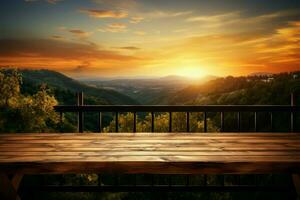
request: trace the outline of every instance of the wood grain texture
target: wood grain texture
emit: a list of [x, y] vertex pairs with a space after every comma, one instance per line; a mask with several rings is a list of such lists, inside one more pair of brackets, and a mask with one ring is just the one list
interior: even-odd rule
[[0, 173], [13, 174], [19, 173], [24, 174], [51, 173], [146, 173], [169, 174], [196, 174], [200, 173], [207, 174], [245, 174], [268, 173], [300, 173], [300, 134], [291, 133], [211, 133], [207, 134], [201, 133], [121, 133], [99, 134], [38, 134], [0, 134]]

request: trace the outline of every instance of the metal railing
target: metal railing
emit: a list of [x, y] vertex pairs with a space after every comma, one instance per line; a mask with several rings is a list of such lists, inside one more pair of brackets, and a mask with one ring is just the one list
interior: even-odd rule
[[90, 112], [94, 112], [98, 113], [98, 120], [99, 124], [98, 128], [98, 132], [101, 132], [103, 128], [102, 125], [102, 112], [108, 112], [115, 113], [115, 131], [118, 132], [119, 130], [119, 113], [129, 112], [133, 114], [133, 128], [132, 132], [136, 132], [137, 128], [136, 124], [137, 118], [137, 113], [142, 112], [147, 112], [151, 113], [151, 132], [154, 132], [155, 122], [154, 124], [155, 113], [169, 113], [169, 132], [172, 132], [172, 113], [176, 112], [186, 113], [186, 132], [190, 132], [190, 113], [200, 112], [203, 113], [203, 119], [204, 125], [203, 132], [207, 132], [207, 113], [211, 112], [216, 113], [220, 113], [220, 131], [223, 132], [225, 127], [225, 112], [232, 112], [236, 113], [237, 117], [237, 123], [238, 131], [241, 131], [241, 112], [247, 112], [254, 113], [254, 129], [256, 133], [258, 131], [257, 120], [257, 113], [260, 112], [268, 113], [270, 118], [270, 122], [271, 130], [273, 129], [273, 113], [280, 112], [290, 113], [290, 132], [294, 132], [295, 126], [295, 114], [300, 111], [300, 106], [295, 106], [295, 95], [291, 94], [291, 105], [83, 105], [83, 93], [78, 93], [77, 97], [78, 97], [77, 105], [63, 105], [55, 106], [55, 111], [59, 112], [62, 120], [63, 116], [63, 113], [68, 112], [78, 113], [78, 132], [82, 133], [84, 130], [84, 120], [83, 113]]
[[[186, 128], [186, 132], [190, 132], [190, 122], [192, 113], [202, 113], [203, 127], [203, 132], [208, 132], [208, 113], [215, 113], [220, 114], [220, 132], [224, 131], [225, 127], [225, 116], [230, 112], [236, 115], [238, 131], [241, 131], [242, 113], [252, 113], [255, 133], [258, 131], [258, 113], [268, 113], [271, 130], [273, 129], [274, 113], [289, 113], [289, 128], [290, 132], [295, 132], [296, 118], [296, 113], [300, 113], [300, 106], [295, 106], [295, 95], [291, 94], [291, 105], [84, 105], [83, 93], [77, 93], [77, 105], [63, 105], [55, 106], [55, 111], [60, 113], [61, 122], [63, 119], [63, 114], [67, 112], [76, 113], [78, 118], [77, 123], [78, 132], [84, 132], [84, 113], [97, 113], [98, 119], [98, 126], [97, 131], [100, 132], [103, 130], [103, 113], [114, 113], [115, 121], [115, 131], [119, 132], [119, 113], [133, 113], [133, 132], [137, 132], [137, 117], [138, 113], [151, 113], [151, 132], [155, 132], [155, 113], [168, 113], [169, 120], [168, 125], [168, 131], [172, 133], [172, 113], [185, 113], [185, 120]], [[151, 185], [123, 185], [119, 184], [119, 176], [114, 176], [114, 185], [99, 184], [98, 186], [65, 186], [45, 185], [29, 188], [31, 187], [23, 188], [27, 191], [35, 190], [53, 192], [119, 192], [123, 191], [130, 192], [153, 192], [151, 191], [168, 192], [172, 191], [208, 192], [214, 191], [223, 192], [239, 192], [243, 191], [248, 192], [282, 192], [293, 196], [294, 188], [289, 185], [253, 185], [249, 184], [245, 185], [241, 184], [241, 178], [237, 175], [237, 185], [226, 185], [224, 175], [220, 175], [221, 181], [221, 185], [210, 185], [208, 179], [208, 175], [204, 174], [203, 177], [204, 181], [203, 185], [192, 185], [190, 182], [190, 176], [186, 175], [186, 183], [182, 185], [172, 185], [172, 177], [168, 175], [168, 185], [158, 185], [154, 184], [154, 176], [152, 173], [151, 178]], [[98, 174], [99, 183], [101, 183], [101, 174]], [[257, 176], [254, 175], [255, 181]]]

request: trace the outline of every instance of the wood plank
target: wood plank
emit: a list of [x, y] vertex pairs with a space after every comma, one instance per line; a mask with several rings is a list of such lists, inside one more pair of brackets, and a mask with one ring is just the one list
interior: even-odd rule
[[[68, 148], [77, 147], [96, 147], [94, 148], [101, 147], [105, 148], [114, 147], [196, 147], [194, 148], [201, 147], [239, 147], [239, 146], [243, 147], [247, 147], [249, 146], [253, 148], [254, 143], [237, 142], [216, 141], [218, 142], [201, 141], [189, 142], [179, 141], [175, 143], [160, 142], [148, 143], [143, 143], [142, 141], [139, 143], [126, 142], [104, 143], [106, 142], [100, 143], [92, 141], [88, 143], [57, 143], [53, 142], [45, 143], [8, 143], [0, 144], [0, 148], [18, 147], [22, 148], [33, 147], [46, 147], [44, 148], [51, 147], [70, 147]], [[288, 142], [276, 143], [268, 142], [263, 143], [255, 143], [255, 146], [260, 147], [266, 147], [273, 148], [271, 147], [295, 148], [299, 148], [299, 143], [295, 142], [292, 143]]]
[[86, 151], [93, 150], [97, 151], [104, 150], [125, 150], [129, 149], [144, 150], [161, 150], [182, 151], [186, 150], [190, 151], [195, 150], [193, 151], [204, 150], [221, 150], [225, 151], [230, 150], [239, 150], [243, 151], [248, 150], [259, 151], [264, 150], [268, 150], [270, 151], [275, 150], [290, 151], [288, 150], [295, 151], [299, 151], [299, 145], [287, 144], [264, 144], [256, 145], [254, 150], [253, 145], [241, 144], [225, 145], [227, 144], [205, 144], [201, 145], [185, 144], [180, 143], [175, 145], [165, 144], [142, 144], [144, 145], [138, 144], [103, 144], [105, 145], [91, 144], [86, 145], [84, 144], [22, 144], [4, 145], [0, 145], [0, 152], [12, 151], [16, 152], [29, 151], [79, 151], [81, 150]]
[[127, 161], [128, 157], [124, 160], [116, 157], [115, 161], [110, 162], [104, 161], [101, 157], [97, 160], [92, 161], [87, 159], [78, 161], [74, 161], [74, 158], [70, 158], [70, 162], [67, 161], [55, 162], [46, 161], [42, 162], [20, 162], [0, 163], [0, 170], [10, 172], [8, 173], [19, 172], [27, 174], [48, 173], [134, 173], [138, 174], [140, 173], [173, 174], [249, 174], [272, 173], [299, 173], [300, 166], [298, 161], [293, 160], [274, 162], [274, 158], [270, 159], [264, 159], [262, 158], [260, 162], [253, 162], [249, 161], [249, 158], [242, 159], [236, 158], [236, 161], [226, 162], [211, 162], [211, 160], [193, 161], [195, 162], [188, 161], [182, 162], [182, 159], [179, 160], [173, 157], [162, 158], [158, 159], [155, 155], [154, 157], [149, 157], [146, 162], [144, 161], [136, 161], [137, 157], [129, 158], [132, 161]]
[[[137, 138], [152, 139], [154, 135], [153, 133], [135, 133], [137, 134], [129, 133], [106, 133], [96, 134], [92, 133], [74, 134], [63, 133], [59, 134], [46, 134], [42, 133], [38, 134], [15, 134], [0, 134], [0, 138], [10, 140], [17, 140], [48, 139], [58, 139], [62, 138], [67, 140], [71, 139], [89, 139], [87, 140], [94, 139], [115, 139], [113, 138], [122, 139], [128, 139]], [[211, 138], [218, 139], [236, 138], [237, 136], [242, 139], [243, 138], [257, 138], [257, 137], [261, 139], [266, 138], [264, 139], [271, 138], [300, 138], [299, 134], [291, 133], [233, 133], [201, 133], [155, 133], [155, 138], [159, 139], [163, 139], [167, 136], [170, 140], [174, 139], [185, 138], [191, 139], [200, 138]]]
[[107, 172], [136, 173], [185, 173], [189, 174], [196, 173], [264, 173], [264, 172], [275, 173], [283, 172], [294, 173], [299, 172], [300, 166], [300, 139], [299, 135], [291, 134], [236, 134], [231, 133], [221, 134], [183, 134], [179, 133], [171, 134], [140, 134], [123, 133], [119, 134], [83, 134], [79, 135], [71, 134], [21, 134], [17, 134], [0, 136], [0, 171], [14, 173], [57, 173], [64, 172], [68, 173]]
[[288, 156], [273, 155], [269, 156], [265, 155], [259, 156], [253, 155], [253, 156], [245, 154], [247, 155], [227, 155], [223, 156], [215, 155], [210, 155], [206, 156], [202, 155], [183, 155], [169, 156], [153, 155], [155, 156], [147, 155], [140, 156], [132, 155], [112, 155], [104, 156], [106, 155], [98, 156], [83, 155], [71, 156], [65, 156], [67, 155], [59, 156], [28, 156], [24, 155], [4, 156], [4, 155], [0, 157], [0, 163], [15, 162], [63, 162], [82, 161], [91, 162], [95, 161], [100, 162], [131, 162], [135, 161], [144, 162], [150, 161], [167, 162], [229, 162], [251, 162], [256, 163], [268, 161], [277, 162], [300, 162], [300, 156], [296, 155], [286, 155]]
[[34, 151], [86, 151], [117, 150], [115, 151], [122, 150], [138, 150], [153, 151], [157, 150], [168, 151], [206, 151], [204, 150], [211, 151], [230, 151], [234, 150], [247, 151], [247, 150], [258, 151], [266, 150], [271, 151], [275, 151], [279, 150], [284, 151], [299, 151], [299, 146], [289, 145], [258, 145], [254, 148], [250, 145], [220, 145], [222, 144], [200, 145], [198, 146], [185, 144], [169, 145], [158, 144], [152, 145], [150, 144], [141, 146], [136, 144], [130, 145], [125, 145], [127, 144], [121, 145], [91, 145], [73, 144], [69, 146], [64, 144], [56, 145], [37, 144], [35, 145], [25, 145], [27, 146], [19, 145], [14, 145], [10, 146], [10, 145], [0, 147], [0, 152], [11, 152]]
[[124, 140], [120, 139], [103, 140], [99, 139], [83, 140], [65, 140], [61, 139], [53, 140], [21, 140], [17, 141], [3, 140], [0, 141], [0, 145], [7, 144], [31, 144], [35, 143], [46, 144], [60, 144], [58, 143], [67, 144], [74, 144], [72, 143], [80, 144], [93, 143], [97, 144], [120, 143], [128, 144], [141, 143], [147, 144], [148, 143], [171, 143], [169, 144], [178, 143], [189, 143], [194, 144], [194, 143], [198, 144], [207, 143], [244, 143], [249, 144], [258, 143], [294, 143], [298, 144], [300, 143], [300, 139], [291, 139], [293, 138], [287, 139], [267, 139], [269, 140], [261, 139], [241, 139], [237, 137], [238, 138], [232, 139], [183, 139], [179, 138], [176, 140], [169, 140], [165, 139], [168, 137], [166, 137], [162, 139], [156, 139], [146, 140], [137, 138], [137, 139]]
[[[85, 152], [79, 151], [57, 152], [39, 152], [35, 151], [31, 152], [22, 152], [22, 156], [42, 156], [46, 158], [49, 156], [117, 156], [128, 156], [126, 155], [135, 156], [232, 156], [230, 155], [237, 156], [245, 156], [246, 153], [249, 156], [274, 156], [272, 155], [279, 156], [300, 156], [300, 151], [243, 151], [158, 151], [160, 150], [154, 151], [147, 151], [139, 150], [141, 151], [133, 150], [125, 150], [113, 151], [108, 150], [104, 151], [89, 151]], [[18, 154], [15, 152], [2, 152], [0, 156], [0, 161], [3, 156], [13, 156], [17, 157]]]
[[[94, 133], [85, 133], [81, 134], [73, 133], [21, 133], [23, 134], [18, 133], [0, 134], [0, 137], [11, 139], [23, 139], [46, 138], [54, 138], [56, 139], [62, 137], [67, 139], [74, 138], [79, 138], [81, 139], [88, 138], [92, 139], [97, 138], [115, 138], [113, 137], [120, 138], [138, 138], [136, 137], [152, 138], [154, 135], [153, 133], [124, 133], [118, 132], [120, 133], [100, 133], [102, 134]], [[156, 138], [163, 138], [167, 135], [169, 139], [180, 137], [194, 138], [197, 137], [214, 137], [218, 138], [236, 137], [238, 134], [240, 138], [247, 137], [251, 138], [259, 136], [260, 138], [277, 137], [275, 138], [282, 137], [299, 137], [299, 134], [295, 133], [256, 133], [258, 132], [251, 133], [247, 132], [247, 133], [243, 132], [239, 133], [201, 133], [188, 133], [184, 132], [176, 133], [155, 133]]]
[[[20, 149], [10, 148], [12, 149], [7, 149], [0, 151], [1, 152], [13, 152], [16, 154], [22, 154], [22, 152], [75, 152], [81, 152], [102, 151], [110, 151], [109, 149], [97, 148], [93, 148], [85, 147], [87, 148], [81, 147], [83, 148], [36, 148]], [[204, 151], [208, 152], [219, 151], [243, 151], [246, 153], [253, 150], [254, 149], [250, 147], [242, 148], [244, 147], [235, 148], [237, 147], [225, 148], [195, 148], [191, 147], [187, 148], [157, 148], [148, 147], [147, 149], [144, 149], [144, 151], [172, 151], [177, 152], [177, 153], [182, 151], [187, 152]], [[288, 151], [298, 151], [298, 149], [292, 148], [294, 149], [282, 150], [280, 146], [279, 148], [274, 148], [271, 150], [269, 150], [269, 152], [278, 151], [283, 151], [283, 152]], [[111, 151], [124, 151], [124, 149], [122, 148], [113, 148], [115, 149], [111, 149]], [[265, 147], [257, 148], [256, 146], [256, 151], [265, 151], [266, 149]], [[137, 150], [133, 148], [128, 150]]]
[[[5, 137], [0, 135], [1, 140], [30, 140], [41, 139], [45, 139], [49, 140], [54, 139], [54, 140], [61, 139], [71, 140], [76, 139], [78, 140], [83, 139], [83, 140], [88, 139], [86, 140], [96, 139], [111, 140], [118, 139], [122, 140], [123, 139], [145, 139], [145, 140], [149, 139], [153, 139], [154, 137], [157, 139], [163, 139], [167, 137], [171, 140], [184, 139], [232, 139], [236, 138], [237, 134], [235, 135], [230, 135], [224, 134], [222, 137], [220, 134], [216, 135], [209, 136], [204, 134], [191, 136], [194, 133], [190, 133], [190, 136], [187, 135], [170, 135], [166, 133], [163, 135], [154, 136], [154, 134], [151, 136], [141, 136], [137, 134], [137, 136], [136, 137], [132, 136], [124, 136], [122, 133], [119, 137], [117, 133], [112, 133], [112, 134], [108, 136], [100, 134], [99, 135], [98, 137], [94, 136], [95, 137], [90, 137], [86, 134], [82, 133], [83, 136], [79, 136], [67, 135], [62, 134], [59, 136], [52, 137], [52, 136], [43, 137], [39, 136], [30, 137], [30, 136], [21, 137], [13, 136], [12, 137], [6, 136]], [[269, 137], [257, 135], [250, 136], [246, 135], [244, 136], [240, 136], [237, 138], [244, 139], [259, 139], [280, 139], [280, 138], [284, 139], [288, 139], [292, 138], [299, 139], [299, 134], [298, 136], [288, 135], [283, 136], [285, 135], [274, 136], [274, 133], [273, 136], [267, 136]], [[115, 136], [110, 136], [113, 135]]]
[[75, 144], [73, 143], [82, 144], [86, 144], [90, 143], [97, 144], [117, 144], [124, 143], [128, 144], [135, 143], [141, 144], [140, 143], [144, 144], [153, 143], [165, 143], [169, 144], [188, 143], [198, 144], [213, 143], [225, 143], [252, 144], [256, 144], [263, 143], [261, 144], [270, 143], [286, 143], [299, 144], [300, 146], [300, 138], [299, 140], [295, 139], [275, 139], [271, 140], [253, 139], [241, 139], [237, 138], [233, 139], [210, 139], [208, 138], [200, 140], [192, 139], [167, 140], [167, 138], [163, 139], [158, 139], [146, 140], [132, 139], [120, 140], [116, 139], [106, 140], [97, 139], [93, 140], [66, 140], [62, 139], [58, 140], [22, 140], [15, 142], [8, 141], [6, 140], [2, 140], [0, 141], [0, 145], [3, 144], [17, 144], [15, 143], [22, 144], [33, 144], [37, 143], [42, 144], [47, 144], [51, 142], [51, 143], [56, 144]]

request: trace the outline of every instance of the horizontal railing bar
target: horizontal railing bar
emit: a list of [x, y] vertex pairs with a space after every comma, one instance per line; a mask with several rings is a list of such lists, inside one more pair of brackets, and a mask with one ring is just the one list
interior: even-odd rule
[[292, 187], [284, 186], [257, 186], [253, 185], [219, 186], [190, 186], [172, 185], [174, 186], [166, 185], [126, 185], [112, 186], [108, 185], [104, 186], [54, 186], [48, 185], [46, 186], [39, 186], [23, 187], [22, 190], [27, 191], [34, 191], [57, 192], [139, 192], [137, 191], [150, 192], [156, 191], [163, 192], [182, 192], [186, 191], [186, 192], [190, 191], [199, 192], [207, 191], [232, 192], [250, 191], [273, 192], [294, 192], [294, 189]]
[[60, 112], [300, 112], [300, 106], [280, 105], [154, 105], [156, 106], [150, 105], [85, 105], [81, 106], [71, 105], [60, 105], [54, 107], [55, 111]]

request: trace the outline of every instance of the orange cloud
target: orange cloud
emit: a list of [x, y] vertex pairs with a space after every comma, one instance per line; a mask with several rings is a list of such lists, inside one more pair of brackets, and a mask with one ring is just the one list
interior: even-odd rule
[[300, 42], [299, 21], [295, 21], [267, 33], [256, 31], [235, 32], [231, 33], [222, 32], [218, 33], [178, 38], [171, 43], [170, 37], [165, 44], [155, 48], [151, 53], [152, 57], [152, 62], [147, 62], [147, 68], [157, 69], [161, 73], [168, 71], [175, 72], [180, 69], [188, 69], [191, 71], [198, 71], [204, 74], [227, 75], [243, 75], [251, 73], [254, 71], [267, 71], [277, 73], [287, 71], [300, 70]]
[[54, 35], [50, 37], [53, 39], [59, 39], [57, 40], [61, 39], [64, 39], [64, 37], [58, 35]]
[[121, 75], [133, 75], [152, 72], [150, 69], [145, 70], [144, 66], [153, 59], [142, 54], [137, 54], [139, 47], [129, 46], [120, 47], [119, 49], [127, 50], [132, 52], [114, 51], [101, 48], [97, 45], [90, 43], [85, 43], [71, 42], [67, 40], [47, 39], [0, 39], [0, 66], [12, 66], [21, 68], [42, 69], [40, 68], [55, 70], [65, 73], [72, 76], [109, 76], [118, 74]]
[[143, 14], [144, 17], [149, 18], [171, 18], [178, 17], [187, 16], [193, 13], [194, 12], [187, 10], [189, 11], [184, 11], [172, 12], [161, 10], [156, 10], [154, 11], [148, 12]]
[[134, 46], [126, 46], [124, 47], [120, 47], [117, 49], [128, 50], [138, 50], [142, 49]]
[[101, 18], [126, 18], [128, 15], [129, 14], [123, 11], [104, 10], [92, 9], [81, 9], [80, 11], [84, 13], [87, 13], [90, 17]]
[[110, 30], [112, 32], [117, 31], [115, 32], [120, 32], [124, 31], [127, 27], [126, 24], [120, 23], [113, 23], [108, 25], [108, 30]]
[[67, 31], [78, 37], [83, 38], [90, 36], [92, 33], [90, 32], [86, 32], [82, 30], [78, 29], [71, 29], [67, 30]]
[[134, 35], [142, 36], [146, 35], [146, 32], [142, 31], [136, 31], [132, 33], [136, 34]]
[[139, 23], [143, 20], [145, 19], [143, 17], [135, 16], [136, 17], [131, 17], [130, 22], [131, 23], [135, 24]]
[[111, 33], [126, 32], [127, 30], [127, 25], [123, 23], [111, 23], [113, 24], [109, 24], [104, 28], [99, 28], [98, 31], [103, 32], [113, 32]]

